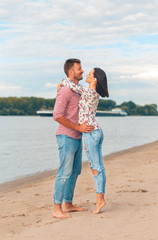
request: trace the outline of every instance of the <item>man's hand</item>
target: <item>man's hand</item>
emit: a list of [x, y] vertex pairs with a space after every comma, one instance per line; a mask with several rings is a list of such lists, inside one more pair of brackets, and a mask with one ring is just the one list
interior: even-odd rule
[[56, 121], [68, 128], [79, 131], [80, 132], [85, 132], [90, 133], [94, 130], [94, 126], [85, 124], [89, 121], [86, 121], [84, 122], [80, 125], [76, 124], [72, 122], [68, 119], [63, 116], [62, 116], [58, 118], [57, 117]]
[[78, 127], [78, 131], [83, 132], [91, 133], [94, 129], [94, 126], [93, 125], [89, 125], [85, 124], [89, 121], [86, 121], [84, 122], [80, 125]]

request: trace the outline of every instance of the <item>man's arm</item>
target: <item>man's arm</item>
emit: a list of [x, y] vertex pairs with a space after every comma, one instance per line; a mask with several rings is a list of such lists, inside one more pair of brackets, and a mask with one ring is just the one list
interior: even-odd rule
[[67, 102], [68, 102], [70, 97], [69, 96], [69, 91], [64, 87], [62, 88], [61, 88], [57, 95], [54, 109], [53, 114], [53, 119], [66, 127], [71, 129], [76, 130], [80, 132], [90, 132], [94, 130], [94, 127], [91, 125], [86, 125], [87, 121], [81, 124], [81, 125], [73, 123], [73, 122], [68, 119], [64, 116], [65, 110], [67, 106]]
[[63, 116], [62, 116], [58, 118], [57, 117], [56, 121], [68, 128], [81, 132], [89, 132], [89, 133], [93, 131], [94, 130], [94, 126], [85, 124], [89, 121], [86, 121], [80, 125], [74, 123], [69, 120]]

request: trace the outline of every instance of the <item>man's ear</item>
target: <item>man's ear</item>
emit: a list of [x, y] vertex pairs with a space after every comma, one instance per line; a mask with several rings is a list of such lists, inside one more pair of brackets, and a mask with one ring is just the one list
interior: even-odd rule
[[74, 70], [73, 72], [73, 67], [69, 69], [68, 72], [68, 77], [72, 78], [70, 77], [73, 76]]

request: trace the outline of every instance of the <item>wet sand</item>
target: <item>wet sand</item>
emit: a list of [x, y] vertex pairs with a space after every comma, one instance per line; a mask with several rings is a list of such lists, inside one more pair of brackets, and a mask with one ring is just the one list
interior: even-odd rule
[[87, 162], [83, 164], [82, 173], [78, 180], [74, 198], [74, 203], [80, 206], [88, 208], [88, 212], [79, 212], [69, 213], [73, 218], [65, 219], [56, 219], [52, 217], [53, 206], [52, 201], [54, 183], [56, 175], [56, 171], [52, 171], [36, 175], [4, 184], [0, 184], [0, 224], [1, 228], [0, 235], [0, 239], [5, 240], [60, 240], [88, 239], [99, 240], [158, 240], [158, 227], [157, 229], [158, 216], [157, 212], [158, 206], [158, 140], [156, 142], [133, 148], [109, 155], [104, 158], [104, 164], [106, 169], [107, 181], [105, 198], [107, 203], [101, 213], [96, 215], [91, 213], [95, 207], [95, 193], [94, 180]]

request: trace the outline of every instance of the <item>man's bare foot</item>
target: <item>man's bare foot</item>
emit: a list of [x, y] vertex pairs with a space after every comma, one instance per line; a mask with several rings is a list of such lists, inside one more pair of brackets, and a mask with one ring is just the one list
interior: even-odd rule
[[59, 219], [67, 218], [71, 218], [71, 216], [65, 213], [62, 209], [61, 204], [54, 204], [54, 208], [53, 217], [56, 218], [61, 218]]
[[96, 208], [93, 212], [94, 214], [98, 214], [100, 211], [106, 204], [105, 200], [103, 200], [97, 203], [96, 204]]
[[71, 218], [71, 216], [62, 211], [58, 211], [60, 212], [54, 212], [53, 215], [54, 218], [61, 218], [59, 219], [67, 218]]
[[76, 206], [71, 203], [64, 203], [64, 210], [63, 210], [65, 213], [68, 212], [83, 211], [87, 211], [88, 209], [83, 208], [79, 207]]

